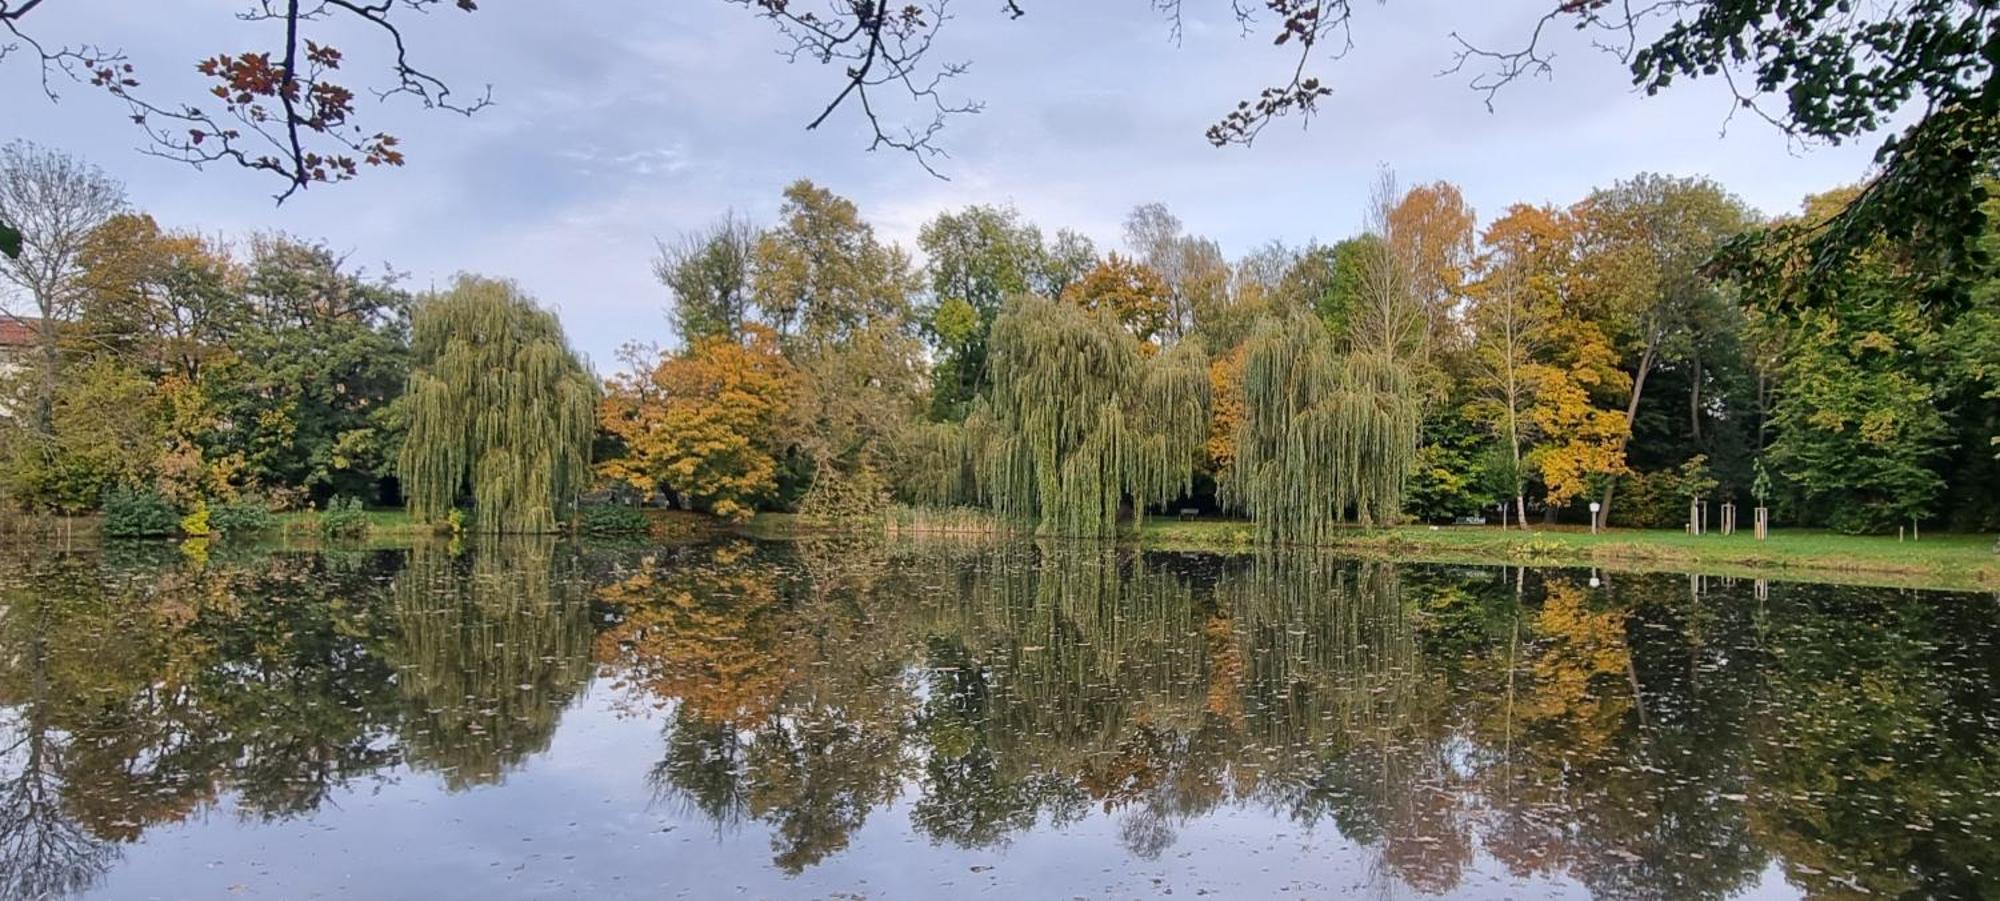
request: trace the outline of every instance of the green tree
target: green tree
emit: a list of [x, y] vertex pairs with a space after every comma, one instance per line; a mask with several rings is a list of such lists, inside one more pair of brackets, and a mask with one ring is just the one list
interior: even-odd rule
[[1406, 482], [1418, 448], [1422, 403], [1408, 364], [1379, 353], [1341, 353], [1318, 318], [1296, 315], [1261, 321], [1247, 344], [1243, 378], [1244, 413], [1236, 434], [1235, 460], [1223, 484], [1223, 499], [1252, 517], [1263, 540], [1287, 543], [1319, 543], [1350, 513], [1363, 524], [1392, 523], [1402, 512]]
[[66, 368], [52, 411], [53, 437], [49, 443], [18, 444], [26, 435], [12, 434], [7, 451], [8, 489], [14, 501], [32, 510], [77, 514], [95, 509], [107, 490], [150, 486], [158, 470], [168, 422], [155, 384], [142, 373], [111, 357], [101, 357]]
[[275, 488], [302, 488], [321, 501], [337, 496], [374, 497], [394, 474], [403, 434], [402, 411], [393, 403], [403, 392], [409, 376], [409, 297], [386, 275], [374, 277], [348, 269], [326, 245], [279, 236], [254, 239], [241, 291], [250, 322], [231, 343], [244, 364], [215, 392], [222, 417], [233, 425], [215, 445], [216, 452], [242, 452], [250, 481]]
[[[1799, 491], [1803, 515], [1846, 531], [1881, 531], [1931, 516], [1946, 482], [1935, 469], [1944, 457], [1950, 433], [1934, 388], [1897, 359], [1908, 345], [1889, 332], [1873, 330], [1857, 309], [1847, 315], [1809, 314], [1795, 326], [1772, 424], [1779, 437], [1769, 453], [1774, 465]], [[1894, 301], [1882, 296], [1876, 302], [1888, 307]], [[1894, 315], [1894, 310], [1876, 308], [1881, 315]]]
[[509, 282], [462, 275], [448, 292], [422, 297], [415, 306], [412, 327], [412, 369], [405, 399], [408, 433], [399, 457], [399, 471], [412, 515], [421, 521], [438, 522], [465, 500], [472, 502], [474, 527], [483, 532], [550, 532], [574, 507], [578, 495], [587, 484], [597, 396], [595, 381], [569, 348], [558, 321]]
[[686, 234], [674, 245], [661, 242], [653, 265], [656, 278], [670, 290], [673, 303], [669, 317], [682, 344], [687, 347], [709, 338], [736, 339], [752, 313], [751, 279], [757, 236], [749, 224], [733, 214], [728, 214], [705, 229]]
[[[1025, 295], [1012, 300], [994, 326], [991, 348], [992, 399], [929, 447], [933, 456], [919, 465], [933, 480], [925, 498], [934, 502], [975, 497], [1010, 519], [1032, 524], [1040, 533], [1092, 537], [1114, 535], [1122, 523], [1142, 515], [1145, 505], [1161, 503], [1187, 492], [1207, 439], [1209, 387], [1206, 360], [1192, 342], [1152, 355], [1108, 313]], [[970, 472], [972, 485], [959, 482], [960, 472]]]
[[1364, 262], [1372, 252], [1370, 244], [1380, 240], [1368, 234], [1329, 245], [1314, 245], [1303, 252], [1283, 276], [1278, 291], [1292, 303], [1301, 305], [1315, 312], [1335, 340], [1344, 344], [1349, 339], [1364, 277]]
[[[1627, 426], [1638, 417], [1649, 376], [1663, 363], [1688, 361], [1696, 353], [1691, 334], [1702, 312], [1713, 307], [1720, 287], [1703, 269], [1719, 249], [1751, 223], [1751, 216], [1740, 201], [1711, 180], [1643, 174], [1593, 193], [1573, 209], [1581, 235], [1580, 290], [1601, 314], [1605, 331], [1619, 343], [1630, 386], [1625, 418]], [[1604, 483], [1599, 517], [1608, 522], [1611, 512], [1615, 481]]]
[[[1881, 531], [1941, 514], [1956, 415], [1971, 414], [1977, 423], [1977, 391], [1955, 391], [1953, 359], [1963, 346], [1950, 341], [1952, 320], [1976, 322], [1982, 313], [1977, 291], [1966, 292], [1964, 272], [1938, 266], [1936, 258], [1907, 242], [1884, 238], [1841, 264], [1838, 272], [1809, 275], [1801, 264], [1791, 267], [1794, 277], [1754, 293], [1756, 339], [1778, 348], [1770, 408], [1770, 466], [1793, 491], [1787, 511], [1806, 523], [1822, 523], [1847, 531]], [[1798, 223], [1830, 222], [1854, 200], [1858, 191], [1849, 188], [1810, 198]], [[1957, 486], [1970, 495], [1972, 481]]]
[[961, 421], [986, 385], [986, 338], [1006, 299], [1030, 291], [1049, 296], [1051, 282], [1073, 280], [1073, 276], [1050, 277], [1053, 263], [1038, 228], [1022, 220], [1017, 211], [1007, 207], [971, 206], [961, 211], [943, 213], [924, 225], [917, 240], [927, 259], [926, 267], [933, 304], [928, 318], [929, 330], [941, 353], [932, 370], [931, 418], [941, 421]]
[[791, 433], [813, 471], [805, 504], [819, 514], [841, 515], [871, 511], [886, 499], [881, 484], [892, 442], [918, 405], [922, 370], [911, 299], [918, 282], [902, 249], [880, 242], [853, 203], [803, 179], [786, 188], [780, 224], [759, 236], [752, 279], [757, 307], [788, 358], [803, 376]]

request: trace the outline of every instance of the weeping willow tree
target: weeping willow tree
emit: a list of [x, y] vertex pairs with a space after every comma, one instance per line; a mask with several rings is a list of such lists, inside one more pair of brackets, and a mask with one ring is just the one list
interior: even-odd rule
[[461, 275], [450, 291], [424, 298], [414, 310], [412, 328], [413, 365], [405, 400], [409, 430], [399, 458], [399, 472], [411, 514], [420, 521], [437, 521], [467, 499], [473, 505], [475, 528], [485, 532], [551, 532], [570, 509], [589, 476], [589, 451], [595, 428], [596, 383], [569, 348], [555, 315], [538, 307], [511, 282]]
[[1319, 543], [1350, 511], [1364, 525], [1391, 521], [1400, 511], [1404, 487], [1417, 447], [1423, 399], [1407, 364], [1379, 351], [1341, 354], [1323, 325], [1313, 316], [1299, 315], [1261, 320], [1248, 341], [1242, 383], [1244, 412], [1235, 437], [1235, 463], [1221, 481], [1225, 502], [1249, 514], [1266, 542]]
[[932, 430], [922, 435], [917, 447], [918, 468], [928, 474], [916, 494], [930, 503], [971, 498], [1012, 520], [1032, 524], [1043, 534], [1101, 537], [1114, 535], [1121, 520], [1187, 492], [1206, 439], [1209, 386], [1202, 350], [1190, 341], [1148, 357], [1139, 341], [1110, 318], [1073, 305], [1025, 296], [1012, 301], [993, 326], [989, 343], [990, 400], [980, 403], [960, 430]]

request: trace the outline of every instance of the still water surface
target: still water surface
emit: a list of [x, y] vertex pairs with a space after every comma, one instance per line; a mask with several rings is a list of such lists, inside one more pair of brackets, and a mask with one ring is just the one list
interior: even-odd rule
[[255, 551], [154, 546], [0, 552], [0, 899], [655, 898], [1599, 897], [1603, 898], [1992, 897], [2000, 887], [2000, 599], [1979, 595], [1621, 574], [1594, 585], [1588, 571], [1386, 565], [1306, 554], [1218, 557], [1070, 546], [734, 541], [673, 548], [539, 543], [384, 551]]

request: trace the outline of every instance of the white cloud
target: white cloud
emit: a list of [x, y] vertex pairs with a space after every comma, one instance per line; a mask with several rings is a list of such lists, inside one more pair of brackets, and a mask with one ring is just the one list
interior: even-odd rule
[[[469, 16], [445, 10], [416, 21], [410, 36], [417, 57], [467, 90], [492, 82], [496, 106], [469, 121], [395, 101], [365, 110], [369, 124], [404, 137], [409, 167], [307, 192], [278, 209], [261, 177], [216, 166], [203, 173], [134, 153], [137, 139], [114, 102], [78, 85], [57, 105], [38, 100], [32, 68], [16, 58], [0, 66], [0, 90], [10, 99], [0, 138], [25, 137], [83, 154], [128, 182], [134, 202], [174, 226], [238, 233], [270, 228], [323, 237], [359, 260], [392, 262], [422, 287], [466, 269], [513, 276], [561, 313], [576, 343], [604, 366], [624, 340], [664, 338], [663, 294], [648, 273], [654, 238], [697, 227], [730, 208], [768, 222], [786, 182], [807, 176], [855, 200], [884, 236], [910, 246], [921, 223], [940, 210], [972, 203], [1011, 203], [1047, 230], [1074, 226], [1110, 248], [1127, 208], [1158, 199], [1236, 254], [1278, 237], [1291, 244], [1351, 234], [1376, 166], [1392, 164], [1406, 182], [1452, 179], [1488, 215], [1515, 201], [1568, 203], [1594, 187], [1643, 170], [1712, 175], [1766, 212], [1792, 209], [1803, 195], [1863, 176], [1875, 142], [1799, 153], [1773, 128], [1745, 116], [1718, 137], [1730, 100], [1719, 84], [1695, 81], [1649, 99], [1632, 91], [1621, 66], [1574, 36], [1561, 36], [1556, 77], [1511, 85], [1490, 114], [1462, 76], [1438, 76], [1452, 62], [1452, 31], [1497, 44], [1520, 37], [1543, 5], [1425, 0], [1358, 6], [1353, 53], [1320, 67], [1336, 90], [1309, 129], [1278, 122], [1251, 149], [1209, 147], [1201, 132], [1219, 113], [1287, 72], [1288, 58], [1260, 35], [1241, 37], [1232, 19], [1191, 17], [1178, 49], [1143, 4], [1034, 3], [1018, 22], [975, 0], [963, 0], [934, 58], [974, 63], [954, 88], [986, 102], [986, 112], [951, 123], [941, 182], [891, 150], [865, 154], [867, 134], [851, 109], [811, 134], [802, 128], [837, 89], [838, 73], [808, 62], [786, 65], [769, 25], [720, 0], [669, 3], [569, 3], [554, 14], [494, 3]], [[197, 84], [183, 65], [244, 43], [252, 28], [229, 18], [232, 3], [205, 4], [200, 11], [120, 0], [80, 0], [50, 7], [41, 25], [52, 38], [124, 44], [160, 87]], [[373, 62], [359, 33], [348, 48], [357, 68]], [[886, 115], [917, 114], [890, 102]]]

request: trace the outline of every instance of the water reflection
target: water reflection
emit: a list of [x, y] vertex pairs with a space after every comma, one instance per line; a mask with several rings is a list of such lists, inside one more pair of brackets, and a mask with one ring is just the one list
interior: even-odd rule
[[588, 586], [580, 577], [573, 554], [561, 552], [553, 538], [517, 540], [466, 554], [435, 546], [415, 547], [394, 582], [393, 613], [395, 641], [388, 650], [403, 711], [399, 725], [403, 751], [410, 765], [440, 772], [451, 790], [501, 782], [505, 774], [548, 746], [563, 711], [590, 677], [592, 635]]
[[[876, 823], [923, 839], [880, 851], [908, 859], [1002, 851], [1029, 837], [1106, 823], [1130, 865], [1219, 851], [1198, 827], [1225, 815], [1361, 849], [1364, 872], [1344, 874], [1373, 892], [1506, 895], [1510, 885], [1561, 883], [1599, 897], [1724, 897], [1754, 888], [1820, 897], [1872, 894], [1973, 897], [2000, 894], [2000, 688], [2000, 598], [1618, 574], [1593, 588], [1590, 574], [1498, 568], [1401, 567], [1307, 554], [1205, 558], [1076, 545], [903, 545], [824, 540], [653, 548], [526, 542], [374, 552], [182, 554], [169, 547], [4, 554], [0, 566], [0, 899], [86, 894], [129, 863], [122, 856], [151, 831], [226, 810], [240, 827], [312, 820], [409, 772], [432, 779], [440, 796], [476, 790], [519, 801], [513, 775], [564, 762], [566, 719], [591, 693], [628, 721], [657, 723], [658, 741], [591, 760], [642, 787], [634, 803], [706, 822], [721, 843], [762, 842], [774, 871], [802, 875], [856, 853]], [[647, 873], [659, 851], [637, 843], [597, 849], [593, 869]]]

